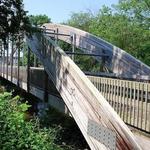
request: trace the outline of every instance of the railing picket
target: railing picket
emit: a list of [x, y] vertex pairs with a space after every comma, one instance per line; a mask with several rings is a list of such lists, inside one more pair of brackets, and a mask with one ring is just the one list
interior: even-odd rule
[[120, 95], [119, 98], [119, 104], [120, 102], [119, 110], [119, 114], [121, 118], [122, 110], [122, 81], [120, 81], [120, 85], [119, 94]]
[[[8, 48], [9, 44], [7, 42], [6, 49], [6, 78], [8, 81], [8, 50], [9, 46]], [[9, 39], [8, 40], [9, 42]]]
[[144, 85], [145, 84], [141, 83], [141, 90], [140, 88], [141, 92], [140, 98], [141, 102], [141, 106], [140, 104], [141, 108], [141, 115], [140, 119], [141, 117], [140, 122], [141, 120], [140, 124], [140, 128], [143, 129], [143, 106], [144, 98], [143, 100], [144, 93], [143, 95], [144, 89]]
[[128, 123], [127, 120], [128, 122], [128, 92], [129, 84], [127, 80], [126, 85], [125, 98], [125, 122]]
[[1, 51], [2, 55], [2, 59], [1, 57], [2, 61], [2, 69], [1, 67], [2, 73], [1, 74], [3, 78], [3, 68], [4, 64], [3, 66], [4, 62], [3, 59], [4, 61], [3, 55], [4, 51], [3, 53], [3, 44], [2, 46], [2, 53]]
[[104, 95], [104, 80], [103, 78], [101, 83], [103, 83], [101, 85], [102, 89], [101, 93], [102, 91], [102, 95]]
[[2, 77], [2, 66], [3, 68], [2, 62], [3, 64], [2, 57], [2, 50], [3, 52], [2, 45], [2, 41], [0, 44], [0, 49], [1, 61], [1, 66], [0, 70], [1, 72], [0, 73]]
[[11, 50], [11, 81], [12, 83], [13, 75], [13, 56], [14, 50], [14, 46], [13, 43], [14, 45], [13, 38], [12, 36]]
[[101, 90], [101, 80], [103, 79], [99, 78], [99, 85], [98, 88], [100, 92]]
[[145, 102], [144, 100], [145, 104], [145, 118], [144, 116], [145, 120], [145, 131], [147, 131], [147, 121], [148, 123], [147, 116], [147, 108], [148, 102], [147, 104], [148, 100], [148, 84], [146, 84], [145, 97]]
[[112, 78], [111, 83], [111, 105], [113, 108], [113, 82], [114, 80]]
[[129, 102], [130, 100], [129, 108], [129, 112], [130, 110], [129, 115], [129, 124], [131, 124], [132, 114], [132, 89], [133, 85], [132, 82], [128, 82], [130, 83], [129, 89], [130, 87], [130, 95]]
[[118, 82], [116, 82], [117, 84], [116, 87], [117, 85], [116, 89], [117, 87], [116, 94], [116, 112], [119, 113], [119, 90], [120, 80], [115, 80]]
[[133, 102], [133, 125], [136, 126], [135, 123], [136, 118], [135, 118], [136, 104], [137, 99], [136, 98], [136, 83], [134, 83], [134, 89]]
[[111, 90], [110, 79], [108, 79], [108, 101], [110, 104], [110, 92]]
[[150, 132], [150, 83], [148, 86], [148, 121], [149, 123], [148, 132]]
[[122, 117], [124, 122], [125, 112], [125, 98], [126, 86], [126, 82], [124, 80], [123, 85], [123, 107], [122, 114], [123, 116]]
[[4, 47], [3, 60], [3, 76], [5, 79], [5, 45]]
[[108, 80], [106, 80], [106, 97], [105, 95], [107, 102], [108, 100], [108, 89], [109, 91], [108, 86]]
[[116, 112], [116, 85], [117, 87], [116, 82], [117, 84], [116, 79], [114, 79], [114, 89], [113, 87], [114, 91], [114, 96], [113, 94], [114, 100], [113, 98], [114, 105], [114, 109]]
[[137, 119], [136, 124], [138, 128], [139, 126], [139, 109], [140, 95], [140, 84], [138, 82], [137, 87], [138, 85], [137, 92]]
[[107, 86], [106, 81], [108, 80], [104, 80], [104, 96], [107, 100], [106, 95], [107, 97]]

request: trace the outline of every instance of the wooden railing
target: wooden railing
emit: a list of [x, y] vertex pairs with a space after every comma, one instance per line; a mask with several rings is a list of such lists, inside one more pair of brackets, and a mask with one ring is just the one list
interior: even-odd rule
[[88, 77], [96, 87], [107, 100], [109, 103], [115, 110], [120, 116], [123, 120], [124, 122], [128, 124], [138, 128], [147, 132], [150, 132], [150, 83], [137, 82], [133, 81], [121, 80], [109, 78], [102, 77], [98, 77], [88, 76]]

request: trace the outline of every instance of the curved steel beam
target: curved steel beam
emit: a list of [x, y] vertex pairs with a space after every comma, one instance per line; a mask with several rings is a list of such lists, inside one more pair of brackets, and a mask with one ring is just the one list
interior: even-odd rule
[[[105, 54], [110, 56], [106, 59], [106, 65], [112, 72], [116, 74], [120, 77], [127, 78], [141, 79], [146, 80], [150, 80], [150, 67], [140, 61], [129, 54], [123, 50], [105, 41], [104, 40], [89, 33], [79, 29], [65, 25], [57, 24], [47, 23], [43, 25], [46, 29], [55, 31], [55, 37], [60, 40], [61, 40], [70, 44], [72, 43], [72, 38], [71, 38], [74, 34], [75, 38], [75, 42], [74, 43], [76, 47], [82, 49], [84, 52], [97, 55]], [[99, 58], [95, 56], [95, 57], [97, 60], [101, 58]], [[68, 35], [69, 36], [64, 36], [64, 35]]]

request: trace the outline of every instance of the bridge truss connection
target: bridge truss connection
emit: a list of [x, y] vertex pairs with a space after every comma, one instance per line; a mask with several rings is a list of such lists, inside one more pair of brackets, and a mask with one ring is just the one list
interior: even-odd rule
[[[87, 142], [92, 150], [106, 149], [115, 150], [133, 150], [142, 149], [142, 145], [136, 141], [135, 137], [125, 123], [138, 128], [146, 132], [150, 133], [150, 72], [150, 68], [124, 51], [99, 38], [81, 30], [68, 26], [56, 24], [44, 24], [43, 27], [33, 34], [32, 37], [26, 37], [22, 48], [16, 44], [16, 41], [10, 41], [7, 47], [1, 42], [0, 48], [1, 50], [0, 75], [28, 92], [38, 95], [41, 92], [37, 92], [34, 87], [40, 87], [44, 92], [38, 97], [45, 99], [45, 102], [48, 102], [49, 94], [53, 95], [50, 99], [58, 100], [62, 98], [67, 108], [76, 122]], [[97, 62], [96, 72], [92, 73], [88, 70], [81, 71], [81, 70], [76, 63], [76, 56], [89, 57]], [[38, 68], [37, 62], [35, 56], [33, 67], [31, 67], [31, 52], [40, 60], [40, 64], [43, 68]], [[27, 63], [23, 59], [22, 54], [26, 53]], [[67, 47], [64, 52], [61, 47], [65, 48], [65, 45]]]

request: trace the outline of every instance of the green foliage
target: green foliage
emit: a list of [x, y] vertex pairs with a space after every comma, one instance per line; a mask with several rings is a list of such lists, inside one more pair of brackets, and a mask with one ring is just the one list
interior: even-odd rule
[[[99, 72], [100, 71], [100, 67], [101, 63], [96, 60], [92, 57], [90, 56], [85, 56], [85, 55], [83, 56], [79, 55], [75, 55], [74, 58], [75, 63], [79, 66], [79, 68], [83, 71]], [[64, 42], [63, 41], [59, 41], [59, 43], [58, 43], [61, 48], [65, 51], [73, 52], [72, 51], [72, 45]], [[76, 48], [75, 51], [81, 53], [83, 53], [80, 49]]]
[[39, 121], [37, 120], [39, 119], [26, 122], [26, 112], [30, 106], [26, 103], [21, 103], [20, 101], [20, 97], [18, 96], [12, 98], [11, 94], [6, 92], [2, 94], [0, 94], [0, 138], [0, 149], [3, 150], [18, 150], [22, 149], [39, 150], [59, 150], [60, 148], [54, 144], [55, 136], [57, 131], [53, 128], [45, 128], [41, 129], [39, 125]]
[[59, 131], [56, 137], [56, 138], [55, 142], [59, 144], [63, 149], [68, 150], [78, 150], [76, 149], [82, 150], [89, 149], [89, 148], [77, 125], [72, 117], [68, 117], [70, 116], [63, 113], [62, 113], [51, 107], [45, 111], [44, 114], [45, 114], [40, 120], [42, 125], [48, 127], [57, 127], [58, 131]]
[[[23, 58], [23, 65], [26, 66], [27, 66], [28, 60], [28, 53], [27, 49], [24, 53]], [[34, 55], [31, 51], [30, 56], [30, 66], [34, 66]]]
[[119, 3], [111, 8], [104, 6], [103, 6], [95, 16], [91, 15], [88, 14], [90, 13], [73, 13], [71, 17], [68, 21], [67, 24], [84, 30], [90, 32], [99, 37], [125, 50], [137, 58], [141, 60], [145, 63], [150, 66], [150, 51], [149, 53], [150, 45], [150, 41], [149, 43], [150, 35], [150, 9], [149, 0], [139, 0], [141, 1], [133, 0], [120, 0]]
[[89, 31], [89, 27], [91, 23], [91, 21], [93, 17], [93, 15], [89, 12], [81, 12], [79, 13], [72, 13], [71, 17], [72, 18], [68, 20], [67, 23], [68, 25], [73, 26], [80, 29], [87, 31]]
[[31, 15], [29, 16], [30, 22], [33, 26], [40, 26], [44, 24], [45, 23], [50, 23], [51, 21], [51, 20], [48, 16], [44, 15]]
[[21, 31], [29, 31], [30, 29], [30, 25], [28, 17], [27, 18], [26, 13], [28, 12], [24, 11], [23, 0], [4, 0], [0, 1], [0, 18], [0, 39], [4, 40], [5, 41], [8, 34], [12, 34], [13, 35], [19, 33]]
[[115, 7], [119, 12], [120, 13], [125, 15], [132, 20], [136, 21], [137, 22], [142, 26], [146, 26], [144, 27], [149, 28], [150, 26], [150, 0], [137, 0], [139, 1], [135, 0], [120, 0], [119, 4], [116, 6]]

